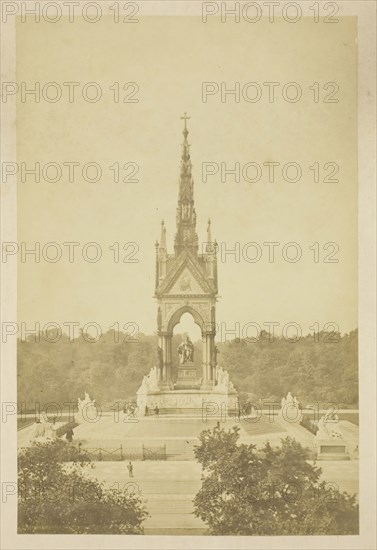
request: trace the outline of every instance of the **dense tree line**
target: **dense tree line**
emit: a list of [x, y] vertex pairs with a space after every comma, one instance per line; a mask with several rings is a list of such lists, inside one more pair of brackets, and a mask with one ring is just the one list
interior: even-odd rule
[[[53, 340], [54, 336], [42, 335], [39, 342], [33, 337], [18, 343], [18, 400], [32, 410], [36, 401], [42, 405], [51, 402], [76, 402], [78, 397], [83, 397], [85, 390], [101, 405], [106, 406], [117, 401], [133, 401], [144, 376], [156, 362], [157, 336], [140, 334], [134, 336], [108, 331], [97, 341], [81, 334], [72, 341], [64, 334], [54, 343], [47, 340]], [[358, 402], [358, 335], [356, 330], [342, 336], [321, 334], [314, 339], [313, 335], [309, 335], [294, 343], [262, 332], [258, 341], [252, 342], [240, 339], [218, 344], [218, 363], [228, 370], [236, 389], [242, 393], [243, 398], [279, 400], [290, 391], [298, 397], [302, 404], [335, 402], [338, 406], [356, 406]], [[173, 377], [176, 373], [178, 358], [175, 351], [181, 340], [181, 334], [173, 337]], [[202, 342], [195, 342], [194, 363], [201, 369]]]
[[202, 466], [202, 486], [194, 500], [195, 514], [207, 524], [210, 535], [266, 535], [270, 536], [305, 535], [354, 535], [358, 533], [358, 518], [359, 512], [355, 496], [339, 491], [332, 483], [320, 482], [321, 469], [309, 463], [309, 452], [296, 441], [288, 437], [282, 441], [280, 447], [272, 448], [267, 442], [259, 452], [255, 445], [239, 444], [239, 426], [227, 431], [218, 428], [203, 431], [200, 436], [200, 443], [195, 449], [196, 458]]
[[244, 340], [237, 340], [219, 346], [220, 351], [219, 362], [228, 369], [231, 379], [239, 389], [250, 393], [253, 399], [265, 398], [280, 401], [282, 396], [290, 391], [303, 404], [334, 402], [338, 407], [358, 405], [358, 331], [355, 330], [345, 335], [325, 333], [303, 337], [296, 342], [291, 342], [283, 338], [271, 338], [269, 333], [263, 332], [257, 342], [248, 342]]

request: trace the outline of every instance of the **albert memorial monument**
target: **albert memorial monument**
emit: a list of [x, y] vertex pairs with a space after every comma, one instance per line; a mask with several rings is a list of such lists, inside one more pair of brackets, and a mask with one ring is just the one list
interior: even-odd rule
[[[204, 406], [211, 403], [219, 407], [225, 407], [229, 410], [235, 410], [237, 403], [237, 394], [230, 380], [227, 371], [217, 365], [217, 349], [215, 341], [216, 329], [216, 304], [218, 292], [217, 243], [212, 241], [210, 220], [208, 221], [207, 238], [200, 254], [198, 236], [196, 232], [196, 213], [194, 205], [194, 185], [188, 140], [187, 122], [188, 118], [185, 114], [184, 119], [183, 139], [179, 182], [178, 203], [176, 211], [176, 230], [174, 242], [174, 253], [168, 253], [166, 242], [166, 228], [162, 221], [160, 242], [156, 242], [156, 266], [155, 297], [157, 301], [157, 317], [158, 345], [155, 365], [144, 379], [137, 393], [137, 403], [140, 411], [157, 408], [162, 412], [200, 412]], [[184, 313], [190, 313], [202, 333], [202, 366], [198, 370], [194, 362], [195, 347], [188, 336], [176, 349], [172, 349], [173, 331]], [[178, 354], [178, 376], [173, 380], [172, 369], [172, 353]]]

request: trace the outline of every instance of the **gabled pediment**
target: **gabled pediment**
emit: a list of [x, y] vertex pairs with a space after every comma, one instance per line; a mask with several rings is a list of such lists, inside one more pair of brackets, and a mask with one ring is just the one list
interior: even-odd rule
[[213, 289], [212, 284], [207, 278], [201, 267], [189, 252], [182, 252], [180, 255], [170, 267], [166, 277], [157, 290], [157, 294], [178, 295], [188, 295], [213, 294]]
[[186, 266], [182, 272], [175, 281], [170, 289], [169, 288], [169, 293], [174, 294], [200, 294], [206, 292], [202, 285], [198, 282], [191, 270]]

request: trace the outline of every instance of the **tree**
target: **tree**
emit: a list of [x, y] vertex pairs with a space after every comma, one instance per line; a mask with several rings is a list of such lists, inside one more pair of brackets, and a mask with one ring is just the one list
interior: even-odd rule
[[200, 436], [200, 443], [195, 449], [195, 456], [203, 467], [202, 487], [194, 499], [195, 515], [201, 518], [208, 526], [210, 535], [345, 535], [358, 533], [358, 508], [354, 497], [341, 492], [331, 484], [319, 481], [321, 469], [308, 463], [308, 451], [297, 442], [289, 437], [283, 440], [280, 447], [272, 448], [267, 442], [261, 452], [257, 450], [255, 445], [238, 444], [239, 428], [235, 427], [227, 431], [218, 428], [203, 431]]
[[85, 469], [94, 467], [85, 453], [61, 440], [48, 443], [34, 443], [31, 447], [23, 449], [18, 458], [18, 481], [19, 491], [18, 514], [18, 533], [63, 534], [143, 534], [142, 522], [148, 515], [138, 495], [133, 491], [104, 489], [103, 485], [87, 476]]

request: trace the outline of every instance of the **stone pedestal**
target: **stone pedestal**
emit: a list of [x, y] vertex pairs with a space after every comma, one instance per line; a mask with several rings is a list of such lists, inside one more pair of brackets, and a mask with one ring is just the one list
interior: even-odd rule
[[229, 392], [219, 391], [217, 392], [200, 389], [176, 389], [172, 391], [156, 390], [149, 390], [145, 392], [140, 389], [137, 393], [137, 402], [139, 414], [143, 414], [147, 405], [151, 415], [157, 405], [160, 413], [161, 414], [189, 414], [214, 416], [226, 413], [229, 414], [236, 411], [237, 405], [237, 394], [235, 391]]
[[315, 438], [315, 444], [317, 451], [317, 460], [349, 460], [350, 458], [347, 444], [345, 440], [340, 438]]
[[197, 370], [193, 362], [186, 362], [178, 365], [178, 372], [177, 381], [175, 385], [175, 389], [199, 389], [199, 384], [197, 378]]

